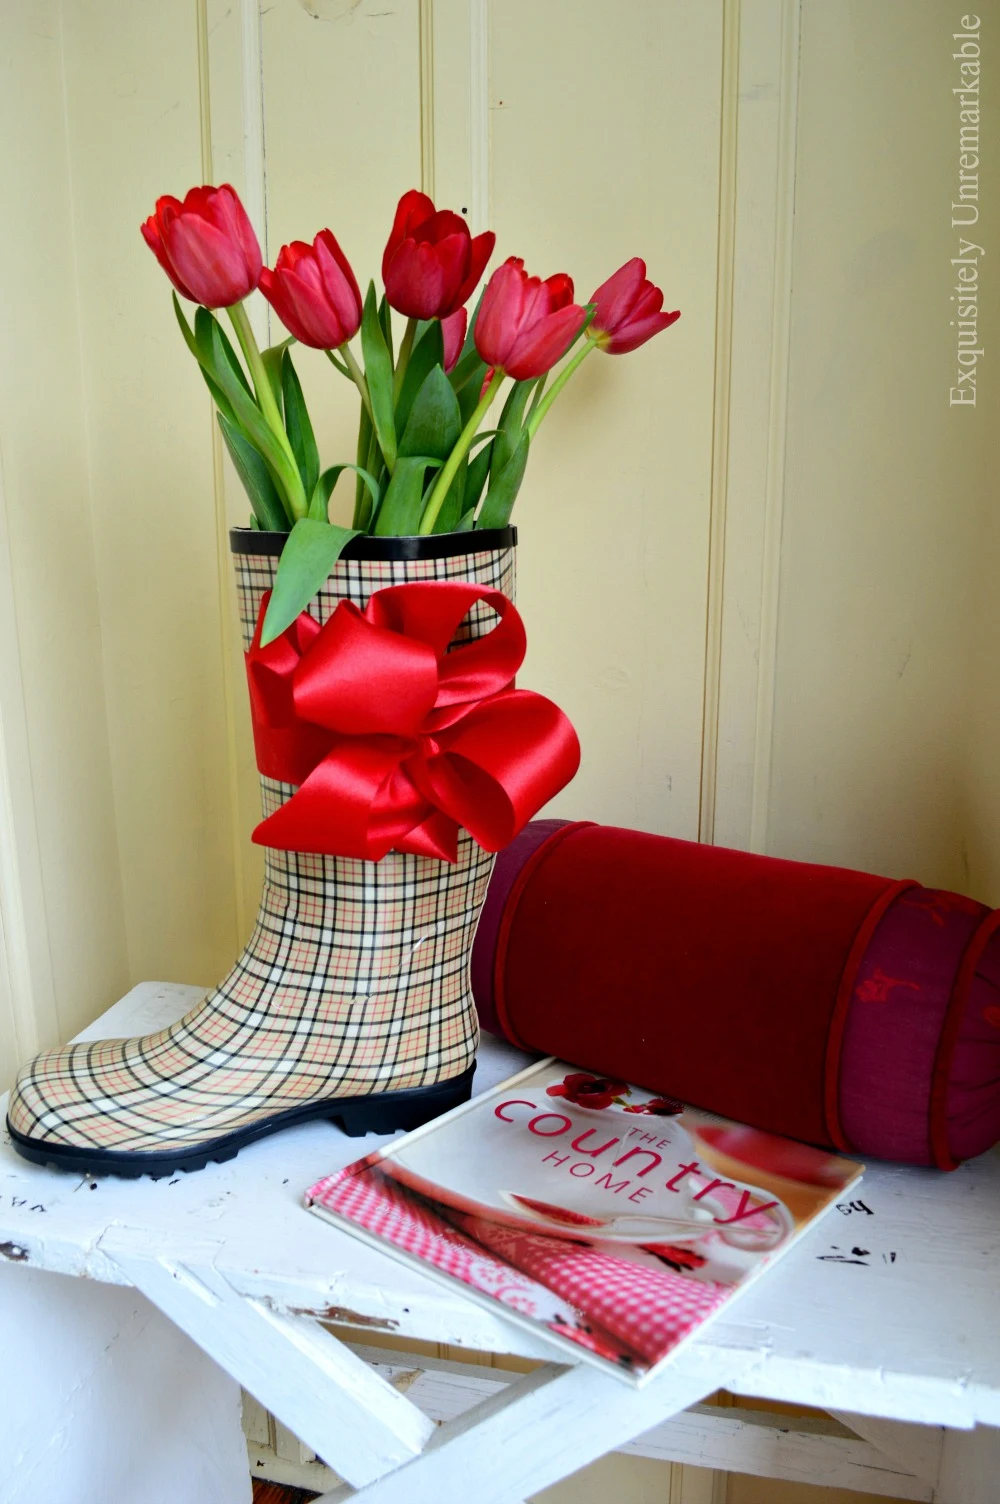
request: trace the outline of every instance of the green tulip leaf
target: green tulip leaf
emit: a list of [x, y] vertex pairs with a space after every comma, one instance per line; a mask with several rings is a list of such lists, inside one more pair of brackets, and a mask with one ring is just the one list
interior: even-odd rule
[[[373, 427], [366, 407], [363, 402], [361, 406], [356, 457], [357, 466], [370, 469], [374, 459], [373, 453], [376, 442]], [[355, 497], [354, 525], [362, 528], [365, 524], [365, 514], [368, 510], [366, 488], [359, 472], [356, 477]]]
[[502, 412], [498, 433], [493, 452], [492, 471], [497, 475], [506, 466], [519, 444], [523, 427], [525, 409], [535, 383], [534, 379], [515, 383], [508, 396]]
[[394, 364], [394, 358], [392, 328], [391, 310], [384, 294], [378, 306], [378, 318], [389, 355], [390, 362]]
[[232, 425], [237, 426], [235, 414], [231, 404], [226, 396], [204, 367], [200, 366], [200, 372], [219, 412], [227, 418]]
[[217, 318], [206, 308], [198, 306], [195, 316], [195, 338], [201, 364], [222, 388], [227, 390], [227, 384], [223, 377], [228, 374], [234, 375], [248, 396], [253, 400], [252, 389], [241, 362]]
[[406, 371], [396, 408], [396, 427], [398, 432], [404, 431], [416, 397], [429, 373], [436, 366], [442, 366], [444, 357], [442, 336], [440, 323], [436, 320], [429, 325], [426, 332], [414, 346]]
[[293, 341], [293, 336], [289, 337], [277, 344], [266, 349], [262, 353], [262, 361], [274, 398], [279, 410], [283, 412], [283, 396], [282, 373], [283, 359], [285, 352]]
[[216, 405], [232, 424], [236, 421], [232, 406], [211, 374], [194, 334], [181, 308], [176, 292], [171, 296], [176, 318], [188, 349], [198, 362], [201, 373]]
[[361, 326], [361, 339], [365, 370], [375, 430], [387, 467], [392, 470], [396, 463], [397, 442], [393, 411], [393, 370], [391, 357], [377, 309], [374, 282], [370, 282], [366, 297]]
[[468, 457], [463, 457], [434, 524], [433, 533], [440, 534], [454, 531], [467, 506], [465, 498], [469, 471]]
[[449, 379], [456, 393], [462, 394], [468, 391], [474, 392], [476, 402], [485, 377], [487, 366], [474, 347], [471, 351], [461, 356], [449, 375]]
[[492, 475], [490, 487], [477, 520], [477, 528], [484, 529], [507, 527], [526, 468], [530, 440], [528, 434], [524, 432], [509, 460], [500, 470]]
[[439, 364], [430, 369], [415, 398], [399, 447], [399, 457], [428, 455], [444, 461], [450, 454], [463, 430], [458, 399]]
[[370, 496], [372, 509], [377, 505], [379, 498], [379, 487], [374, 477], [364, 468], [353, 464], [345, 463], [328, 468], [319, 476], [311, 496], [308, 516], [315, 520], [328, 521], [328, 508], [330, 498], [340, 476], [346, 469], [356, 472], [359, 487]]
[[319, 476], [320, 464], [318, 451], [311, 423], [299, 380], [294, 368], [290, 352], [285, 348], [281, 360], [280, 382], [283, 399], [285, 427], [301, 476], [306, 496], [311, 496], [316, 486]]
[[311, 518], [304, 518], [297, 521], [289, 534], [280, 559], [271, 596], [261, 634], [261, 645], [265, 646], [283, 633], [307, 606], [327, 578], [332, 567], [349, 541], [358, 532]]
[[290, 522], [263, 458], [237, 427], [220, 411], [216, 416], [235, 468], [250, 500], [254, 520], [262, 530], [283, 532], [288, 530]]
[[384, 497], [389, 481], [389, 475], [378, 445], [377, 437], [372, 430], [365, 469], [375, 477], [378, 487], [379, 501], [375, 502], [374, 507], [369, 507], [366, 496], [360, 513], [361, 521], [356, 514], [355, 526], [363, 527], [369, 533], [374, 532], [374, 525], [381, 501]]
[[182, 309], [176, 291], [172, 295], [172, 302], [176, 318], [190, 353], [201, 363], [201, 354], [193, 332]]
[[474, 337], [476, 325], [486, 289], [485, 285], [480, 291], [473, 311], [468, 320], [466, 334], [461, 353], [461, 357], [467, 356], [475, 347]]
[[475, 509], [474, 507], [467, 510], [462, 516], [452, 531], [459, 533], [473, 530], [475, 526]]
[[437, 458], [422, 456], [400, 456], [376, 516], [373, 531], [377, 536], [413, 536], [417, 534], [424, 503], [424, 475], [429, 466], [439, 468], [441, 462]]
[[474, 513], [484, 490], [490, 469], [493, 445], [489, 443], [479, 450], [469, 462], [464, 501], [465, 509], [471, 508]]
[[478, 370], [474, 378], [464, 385], [457, 393], [459, 402], [463, 428], [469, 420], [473, 412], [479, 403], [486, 376], [487, 367], [480, 360]]
[[235, 422], [265, 461], [290, 516], [292, 511], [288, 498], [301, 489], [301, 480], [291, 460], [266, 422], [255, 402], [236, 375], [226, 358], [223, 343], [225, 338], [217, 322], [212, 319], [209, 333], [211, 338], [214, 373], [223, 392], [233, 410]]

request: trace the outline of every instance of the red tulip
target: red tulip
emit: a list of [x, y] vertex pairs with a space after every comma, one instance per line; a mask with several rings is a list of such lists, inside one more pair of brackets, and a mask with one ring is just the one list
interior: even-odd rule
[[481, 357], [485, 362], [517, 380], [531, 379], [546, 372], [562, 357], [586, 320], [586, 309], [573, 303], [573, 283], [569, 276], [560, 272], [544, 281], [526, 274], [522, 258], [509, 258], [492, 276], [485, 290], [475, 328], [475, 343]]
[[596, 309], [590, 332], [601, 349], [613, 354], [629, 352], [671, 325], [680, 317], [680, 311], [662, 312], [663, 292], [646, 278], [646, 264], [641, 258], [635, 257], [621, 267], [593, 293], [591, 300]]
[[449, 210], [436, 211], [429, 196], [412, 189], [400, 199], [382, 262], [382, 275], [389, 304], [405, 316], [418, 319], [447, 318], [465, 303], [480, 280], [495, 243], [493, 231], [472, 238], [465, 220]]
[[217, 188], [206, 186], [191, 188], [182, 202], [170, 195], [158, 198], [154, 214], [141, 226], [142, 235], [177, 290], [186, 298], [211, 308], [228, 307], [242, 300], [257, 287], [263, 266], [258, 240], [236, 192], [229, 184]]
[[259, 286], [285, 326], [302, 343], [318, 349], [336, 349], [354, 336], [360, 327], [363, 303], [355, 276], [332, 232], [325, 228], [316, 236], [312, 245], [297, 240], [281, 248], [273, 271], [263, 268]]
[[458, 361], [465, 341], [468, 321], [468, 310], [463, 307], [441, 321], [444, 351], [444, 371], [449, 374]]

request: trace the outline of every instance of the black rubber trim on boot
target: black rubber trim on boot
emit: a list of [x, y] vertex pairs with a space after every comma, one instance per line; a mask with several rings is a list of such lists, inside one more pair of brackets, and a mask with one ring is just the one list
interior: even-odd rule
[[[517, 527], [509, 526], [504, 528], [421, 536], [382, 536], [360, 535], [350, 539], [339, 557], [345, 560], [414, 560], [442, 558], [504, 549], [517, 546]], [[229, 533], [231, 553], [238, 554], [280, 556], [290, 534], [247, 528], [232, 528]]]
[[17, 1133], [8, 1120], [6, 1125], [14, 1148], [24, 1158], [35, 1163], [90, 1176], [113, 1175], [127, 1179], [147, 1175], [156, 1180], [179, 1171], [189, 1172], [204, 1168], [208, 1163], [231, 1161], [244, 1146], [289, 1127], [317, 1118], [332, 1121], [351, 1137], [409, 1131], [470, 1099], [475, 1064], [460, 1076], [429, 1087], [403, 1089], [351, 1098], [329, 1098], [293, 1108], [256, 1122], [246, 1128], [185, 1149], [175, 1149], [159, 1153], [104, 1150], [56, 1144]]

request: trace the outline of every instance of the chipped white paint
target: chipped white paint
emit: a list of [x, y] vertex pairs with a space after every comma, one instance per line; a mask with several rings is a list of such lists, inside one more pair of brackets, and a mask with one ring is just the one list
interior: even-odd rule
[[[422, 1359], [364, 1347], [364, 1329], [546, 1359], [549, 1346], [302, 1211], [301, 1193], [313, 1180], [357, 1156], [359, 1145], [319, 1122], [256, 1144], [228, 1164], [158, 1182], [88, 1181], [29, 1166], [5, 1144], [0, 1151], [0, 1249], [11, 1264], [7, 1283], [18, 1282], [20, 1270], [45, 1270], [135, 1286], [281, 1419], [284, 1451], [299, 1437], [350, 1482], [329, 1497], [386, 1503], [423, 1497], [462, 1499], [474, 1458], [484, 1504], [521, 1500], [612, 1448], [688, 1463], [833, 1484], [938, 1504], [983, 1504], [999, 1433], [972, 1427], [1000, 1425], [1000, 1317], [990, 1266], [1000, 1233], [1000, 1159], [990, 1155], [950, 1176], [885, 1166], [871, 1168], [853, 1203], [835, 1211], [789, 1254], [774, 1280], [765, 1279], [686, 1351], [662, 1378], [638, 1392], [588, 1367], [549, 1366], [510, 1382], [500, 1370]], [[140, 1032], [179, 1017], [199, 990], [144, 983], [86, 1032], [91, 1037]], [[696, 1406], [719, 1386], [745, 1395], [792, 1400], [841, 1412], [841, 1422], [808, 1423]], [[484, 1042], [477, 1084], [481, 1090], [518, 1068], [524, 1057], [492, 1041]], [[354, 1353], [306, 1317], [325, 1318], [357, 1327], [361, 1346]], [[95, 1286], [76, 1286], [81, 1323], [88, 1320]], [[940, 1489], [935, 1486], [942, 1426], [970, 1433], [945, 1436]], [[50, 1376], [40, 1376], [33, 1402], [44, 1413]], [[24, 1363], [5, 1365], [21, 1384]]]

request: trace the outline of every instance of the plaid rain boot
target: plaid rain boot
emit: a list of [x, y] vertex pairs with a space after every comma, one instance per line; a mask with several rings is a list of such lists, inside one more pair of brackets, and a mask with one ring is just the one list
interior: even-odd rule
[[[21, 1070], [10, 1099], [8, 1125], [14, 1146], [25, 1158], [78, 1172], [161, 1176], [226, 1160], [257, 1138], [310, 1118], [329, 1118], [351, 1136], [412, 1128], [469, 1097], [479, 1030], [469, 982], [470, 948], [495, 858], [461, 830], [456, 863], [393, 851], [379, 862], [267, 849], [262, 901], [250, 943], [224, 981], [176, 1024], [149, 1036], [74, 1044], [40, 1055]], [[515, 533], [509, 530], [447, 538], [354, 540], [350, 558], [339, 560], [310, 608], [323, 624], [344, 598], [362, 608], [375, 590], [412, 581], [468, 580], [513, 596]], [[243, 635], [249, 649], [264, 594], [272, 587], [282, 540], [247, 529], [232, 533]], [[477, 602], [460, 628], [455, 642], [483, 636], [496, 624], [492, 610]], [[268, 816], [291, 797], [294, 787], [261, 776], [264, 813]]]

